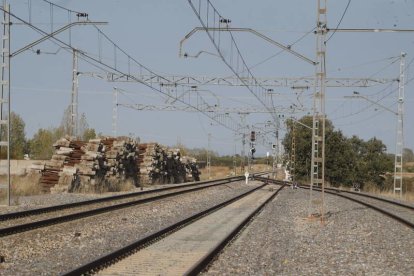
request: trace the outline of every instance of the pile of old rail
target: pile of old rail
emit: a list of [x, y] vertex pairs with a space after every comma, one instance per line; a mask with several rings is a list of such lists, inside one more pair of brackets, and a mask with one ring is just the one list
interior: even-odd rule
[[[107, 212], [138, 205], [163, 199], [212, 187], [242, 180], [245, 176], [234, 176], [225, 178], [180, 185], [172, 185], [168, 187], [119, 195], [84, 201], [74, 203], [59, 205], [36, 209], [10, 213], [0, 215], [0, 236], [6, 236], [39, 228], [92, 216]], [[27, 216], [30, 222], [18, 223], [12, 222]], [[41, 215], [47, 213], [47, 218], [43, 218], [36, 220], [36, 216]], [[133, 199], [144, 195], [154, 195], [141, 199]], [[80, 211], [73, 210], [76, 208], [87, 209]], [[69, 211], [69, 214], [62, 214], [63, 210]], [[123, 201], [128, 200], [128, 201], [116, 204], [115, 201]], [[1, 222], [7, 225], [2, 227]], [[159, 193], [164, 193], [160, 195], [155, 195]]]
[[111, 270], [116, 272], [116, 275], [139, 275], [146, 272], [162, 275], [195, 275], [202, 271], [241, 230], [271, 201], [285, 185], [281, 185], [277, 190], [265, 183], [229, 200], [185, 219], [136, 241], [115, 251], [67, 272], [61, 275], [87, 275], [97, 273], [104, 275], [112, 275]]
[[[350, 191], [334, 188], [324, 188], [325, 192], [337, 196], [342, 197], [360, 204], [377, 211], [407, 226], [412, 229], [414, 229], [414, 206], [391, 200], [365, 193]], [[272, 183], [280, 183], [280, 181], [276, 180], [269, 179], [258, 176], [256, 176], [255, 179], [264, 181], [266, 180]], [[309, 189], [311, 187], [302, 184], [298, 187], [305, 189]], [[322, 190], [317, 187], [313, 187], [313, 190], [320, 192]], [[289, 185], [291, 183], [286, 183]]]

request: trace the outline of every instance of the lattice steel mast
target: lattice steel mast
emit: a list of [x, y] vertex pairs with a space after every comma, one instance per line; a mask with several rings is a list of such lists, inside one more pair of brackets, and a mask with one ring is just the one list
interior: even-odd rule
[[290, 172], [292, 180], [292, 184], [293, 183], [296, 181], [295, 173], [296, 174], [295, 170], [296, 166], [296, 122], [292, 120], [291, 133], [292, 137], [291, 138], [291, 145], [290, 164]]
[[78, 122], [79, 118], [78, 115], [78, 89], [79, 85], [78, 74], [78, 51], [75, 49], [73, 49], [73, 55], [72, 60], [73, 58], [72, 78], [72, 82], [71, 103], [71, 116], [70, 125], [71, 127], [69, 135], [77, 137], [78, 135]]
[[313, 100], [313, 118], [312, 141], [311, 179], [309, 203], [309, 217], [315, 212], [312, 196], [312, 190], [314, 185], [320, 186], [322, 190], [320, 210], [315, 210], [320, 212], [322, 220], [324, 215], [324, 187], [325, 165], [325, 106], [326, 74], [326, 49], [327, 19], [327, 8], [326, 4], [327, 0], [318, 0], [317, 15], [316, 44], [316, 55], [317, 61], [315, 77], [315, 82]]
[[405, 74], [405, 58], [406, 54], [401, 52], [400, 67], [399, 85], [398, 94], [398, 101], [397, 122], [397, 126], [396, 149], [395, 156], [394, 179], [394, 187], [393, 194], [399, 193], [399, 196], [402, 197], [403, 175], [403, 159], [404, 137], [403, 125], [404, 113], [404, 96]]
[[10, 6], [7, 1], [3, 1], [3, 8], [4, 10], [2, 23], [3, 27], [2, 38], [1, 66], [0, 77], [1, 87], [0, 110], [0, 152], [3, 156], [6, 150], [6, 157], [4, 167], [7, 175], [6, 184], [0, 184], [0, 190], [7, 190], [7, 205], [11, 205], [11, 189], [10, 166], [10, 126], [11, 128], [10, 119], [11, 112], [10, 105], [10, 24], [11, 26], [10, 17]]

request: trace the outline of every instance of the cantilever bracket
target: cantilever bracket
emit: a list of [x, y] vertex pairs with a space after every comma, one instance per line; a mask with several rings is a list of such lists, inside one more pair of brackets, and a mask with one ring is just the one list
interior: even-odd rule
[[239, 32], [247, 32], [251, 33], [272, 44], [286, 51], [307, 62], [313, 65], [315, 65], [318, 63], [314, 61], [293, 50], [292, 50], [290, 45], [286, 46], [260, 33], [253, 29], [249, 28], [227, 28], [229, 27], [221, 28], [214, 28], [210, 27], [208, 28], [200, 27], [196, 27], [188, 33], [180, 42], [179, 53], [179, 57], [182, 57], [182, 46], [184, 42], [188, 39], [195, 33], [199, 31], [222, 31], [226, 32], [226, 31], [230, 32], [234, 31]]

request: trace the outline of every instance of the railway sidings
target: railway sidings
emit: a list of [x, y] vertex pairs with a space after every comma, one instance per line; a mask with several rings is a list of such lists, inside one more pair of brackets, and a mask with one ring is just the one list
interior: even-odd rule
[[[333, 190], [326, 194], [327, 212], [324, 224], [319, 220], [307, 218], [308, 189], [282, 188], [283, 182], [258, 177], [247, 184], [242, 180], [222, 180], [222, 184], [125, 208], [1, 237], [1, 252], [4, 260], [0, 265], [0, 275], [74, 275], [96, 273], [104, 275], [150, 274], [175, 274], [246, 275], [306, 275], [321, 274], [410, 275], [414, 270], [413, 258], [414, 231], [409, 225], [370, 207], [344, 197], [348, 196], [390, 211], [408, 221], [414, 216], [411, 205], [401, 206], [360, 195]], [[215, 244], [204, 249], [204, 253], [188, 241]], [[186, 266], [180, 270], [179, 260], [185, 260]], [[168, 270], [160, 270], [163, 264], [167, 264]], [[158, 232], [166, 229], [159, 237]], [[195, 218], [202, 211], [200, 218]], [[223, 236], [217, 235], [224, 232]]]

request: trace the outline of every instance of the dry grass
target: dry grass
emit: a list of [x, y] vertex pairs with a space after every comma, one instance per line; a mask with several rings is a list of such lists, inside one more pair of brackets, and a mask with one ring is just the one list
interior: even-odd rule
[[20, 196], [37, 195], [42, 193], [41, 190], [40, 185], [39, 187], [40, 174], [29, 174], [25, 176], [13, 176], [12, 179], [12, 194]]
[[[364, 189], [364, 192], [368, 192], [371, 193], [384, 197], [394, 199], [400, 199], [399, 194], [394, 194], [393, 191], [388, 190], [384, 191], [382, 191], [379, 189], [372, 188], [370, 189]], [[409, 202], [414, 202], [414, 193], [409, 191], [410, 192], [407, 192], [403, 193], [402, 200]]]
[[97, 185], [95, 190], [89, 192], [96, 193], [117, 192], [123, 192], [133, 190], [135, 187], [134, 183], [132, 180], [128, 179], [129, 180], [105, 180], [103, 184], [102, 182], [101, 185]]
[[[211, 179], [217, 179], [226, 177], [232, 175], [234, 175], [234, 171], [233, 168], [230, 168], [226, 166], [211, 166], [211, 170], [210, 175], [211, 175]], [[256, 164], [252, 166], [253, 172], [256, 172], [268, 170], [268, 166], [266, 165], [260, 164]], [[201, 181], [210, 179], [208, 177], [207, 168], [202, 168], [204, 169], [200, 169], [201, 173], [200, 178]], [[239, 166], [236, 170], [236, 175], [240, 175], [244, 174], [244, 170], [243, 172]]]
[[[400, 199], [399, 194], [394, 194], [393, 191], [393, 179], [389, 177], [386, 181], [386, 187], [383, 189], [377, 188], [379, 187], [374, 184], [370, 183], [365, 184], [364, 187], [363, 191], [375, 194], [381, 196], [393, 199]], [[403, 191], [402, 200], [409, 202], [414, 202], [414, 178], [403, 178]]]
[[[37, 195], [42, 193], [39, 184], [38, 186], [40, 175], [38, 174], [29, 174], [22, 176], [11, 176], [11, 198], [13, 202], [13, 205], [19, 205], [19, 196], [24, 196]], [[7, 194], [3, 188], [0, 192], [0, 204], [5, 204], [7, 199], [6, 200]], [[7, 183], [7, 176], [0, 176], [0, 183]]]
[[[41, 194], [41, 190], [39, 185], [38, 185], [40, 177], [40, 175], [38, 174], [26, 174], [28, 175], [20, 176], [12, 176], [11, 179], [11, 190], [12, 188], [11, 194], [14, 196], [23, 196], [36, 195]], [[0, 182], [6, 184], [7, 180], [6, 176], [0, 176]]]

